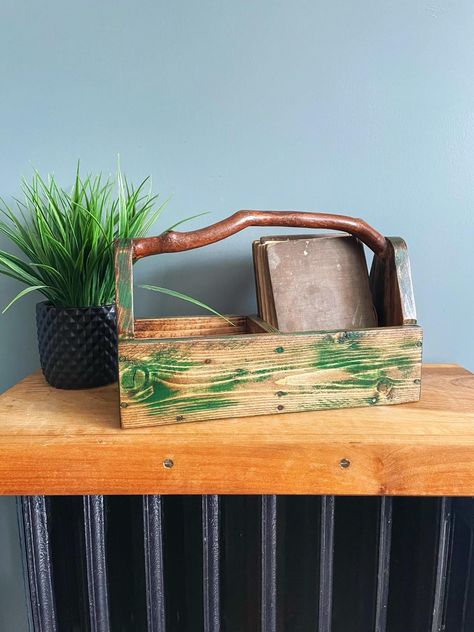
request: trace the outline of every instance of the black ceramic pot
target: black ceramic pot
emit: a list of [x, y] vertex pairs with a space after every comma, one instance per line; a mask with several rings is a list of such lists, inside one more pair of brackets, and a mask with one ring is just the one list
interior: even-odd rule
[[70, 389], [90, 388], [108, 384], [117, 380], [117, 338], [115, 304], [96, 307], [72, 308], [64, 308], [56, 307], [48, 302], [41, 302], [36, 305], [37, 330], [41, 365], [45, 377], [49, 384], [57, 388]]

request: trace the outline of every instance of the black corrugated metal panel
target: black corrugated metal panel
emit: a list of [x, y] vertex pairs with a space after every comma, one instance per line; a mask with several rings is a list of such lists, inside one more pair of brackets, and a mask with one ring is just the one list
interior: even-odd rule
[[149, 632], [165, 632], [166, 628], [165, 617], [165, 591], [163, 557], [163, 534], [162, 501], [161, 496], [143, 496], [144, 553], [146, 585], [147, 623]]
[[204, 632], [220, 632], [221, 627], [220, 606], [220, 583], [221, 545], [220, 520], [220, 500], [218, 495], [202, 496], [202, 541], [203, 563], [203, 611], [204, 619], [203, 624]]
[[472, 499], [415, 498], [230, 496], [92, 497], [22, 497], [19, 504], [34, 630], [45, 632], [269, 632], [472, 632], [474, 628], [474, 503]]
[[261, 496], [261, 626], [262, 632], [276, 632], [277, 622], [277, 508], [277, 496]]
[[87, 575], [89, 618], [91, 632], [110, 632], [109, 601], [109, 591], [107, 577], [108, 573], [106, 555], [104, 496], [83, 496], [85, 547], [85, 554]]
[[56, 632], [57, 628], [55, 597], [53, 588], [52, 567], [53, 559], [51, 554], [50, 539], [50, 532], [48, 520], [47, 499], [43, 496], [36, 496], [32, 497], [21, 497], [20, 504], [24, 538], [25, 566], [27, 571], [32, 619], [35, 632]]
[[143, 504], [142, 496], [107, 496], [106, 501], [106, 523], [105, 540], [107, 563], [107, 571], [109, 591], [110, 624], [111, 632], [127, 632], [131, 630], [138, 632], [147, 631], [146, 602], [146, 576], [144, 546]]

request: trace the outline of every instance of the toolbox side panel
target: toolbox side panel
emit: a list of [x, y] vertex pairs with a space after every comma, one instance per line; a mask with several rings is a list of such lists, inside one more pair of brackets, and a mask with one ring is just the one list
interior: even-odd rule
[[370, 275], [370, 284], [372, 296], [377, 313], [379, 326], [392, 326], [412, 324], [417, 324], [417, 319], [410, 263], [406, 243], [400, 237], [387, 237], [387, 252], [383, 258], [374, 255]]
[[121, 420], [124, 427], [157, 425], [285, 412], [392, 404], [418, 400], [420, 395], [422, 336], [422, 329], [415, 325], [350, 331], [286, 334], [266, 334], [200, 338], [120, 341], [119, 345]]

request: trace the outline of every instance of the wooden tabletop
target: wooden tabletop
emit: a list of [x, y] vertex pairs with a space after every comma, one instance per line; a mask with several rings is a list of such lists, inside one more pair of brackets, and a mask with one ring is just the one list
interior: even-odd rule
[[0, 396], [0, 495], [63, 494], [262, 494], [460, 495], [474, 495], [474, 374], [456, 365], [426, 365], [423, 373], [421, 402], [381, 407], [294, 413], [125, 430], [119, 427], [117, 385], [80, 391], [63, 391], [48, 387], [40, 373], [33, 374]]

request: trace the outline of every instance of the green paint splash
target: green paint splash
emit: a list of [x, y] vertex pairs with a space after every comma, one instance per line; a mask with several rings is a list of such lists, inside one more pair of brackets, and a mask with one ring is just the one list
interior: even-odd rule
[[[315, 355], [313, 365], [318, 370], [341, 369], [350, 376], [335, 382], [314, 385], [314, 390], [329, 391], [336, 391], [349, 388], [372, 389], [389, 393], [397, 385], [403, 383], [404, 379], [409, 376], [417, 359], [407, 352], [416, 348], [416, 341], [405, 342], [402, 346], [405, 352], [391, 357], [379, 347], [362, 343], [364, 336], [363, 332], [353, 332], [349, 331], [335, 336], [328, 335], [322, 341], [314, 344]], [[392, 369], [397, 369], [403, 378], [397, 379], [389, 376]], [[374, 405], [373, 398], [379, 399], [379, 393], [370, 396], [367, 403]]]
[[138, 404], [144, 405], [150, 413], [157, 415], [172, 412], [178, 416], [183, 413], [188, 413], [228, 407], [236, 403], [233, 399], [222, 397], [222, 394], [229, 393], [234, 390], [241, 384], [249, 381], [249, 373], [247, 369], [239, 368], [232, 371], [225, 372], [213, 377], [211, 384], [186, 384], [185, 375], [191, 369], [199, 367], [205, 370], [202, 362], [191, 360], [177, 349], [164, 347], [160, 352], [153, 353], [147, 358], [139, 361], [122, 356], [121, 387], [127, 398]]

